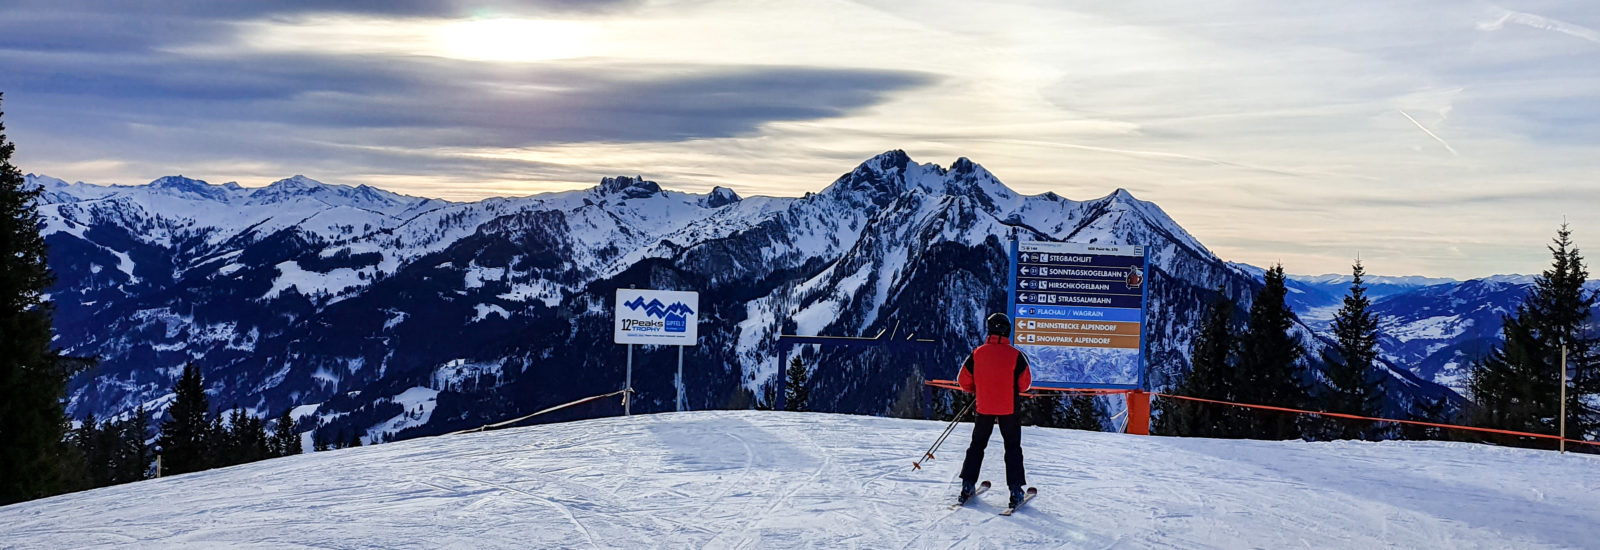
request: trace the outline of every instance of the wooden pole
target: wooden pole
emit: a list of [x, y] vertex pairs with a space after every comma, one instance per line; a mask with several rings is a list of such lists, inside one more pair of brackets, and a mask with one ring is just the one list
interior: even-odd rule
[[1561, 373], [1560, 404], [1559, 408], [1560, 412], [1559, 427], [1561, 439], [1559, 445], [1560, 452], [1564, 455], [1566, 438], [1565, 430], [1566, 416], [1565, 412], [1566, 406], [1565, 397], [1567, 381], [1567, 348], [1564, 344], [1561, 348]]

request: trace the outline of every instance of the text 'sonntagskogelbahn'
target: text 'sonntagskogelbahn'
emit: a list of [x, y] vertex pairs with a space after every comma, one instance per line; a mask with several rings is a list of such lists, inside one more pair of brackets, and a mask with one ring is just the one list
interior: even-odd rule
[[1022, 345], [1127, 349], [1140, 350], [1146, 257], [1143, 246], [1108, 246], [1091, 244], [1019, 242], [1017, 260], [1014, 264], [1016, 343]]

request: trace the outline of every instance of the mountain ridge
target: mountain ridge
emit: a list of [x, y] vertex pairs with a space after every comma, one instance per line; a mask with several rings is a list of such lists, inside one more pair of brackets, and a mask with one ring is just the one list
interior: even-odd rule
[[[365, 187], [333, 186], [299, 175], [262, 188], [171, 194], [164, 187], [198, 187], [200, 180], [166, 180], [160, 185], [106, 188], [33, 177], [53, 193], [39, 205], [59, 282], [51, 291], [63, 350], [102, 357], [101, 367], [72, 381], [69, 411], [107, 417], [143, 404], [158, 408], [168, 400], [172, 373], [190, 360], [202, 366], [213, 401], [270, 416], [287, 409], [299, 410], [319, 432], [360, 431], [368, 442], [471, 427], [578, 397], [613, 391], [622, 378], [623, 350], [610, 343], [612, 289], [627, 287], [700, 290], [700, 344], [689, 349], [684, 383], [692, 409], [724, 406], [776, 379], [778, 334], [867, 335], [898, 326], [938, 342], [930, 349], [889, 357], [878, 351], [801, 350], [813, 371], [817, 406], [842, 412], [889, 414], [925, 379], [950, 377], [948, 362], [981, 338], [979, 319], [1004, 307], [1005, 240], [1012, 238], [1147, 245], [1152, 252], [1150, 377], [1157, 385], [1186, 370], [1192, 330], [1215, 288], [1248, 297], [1260, 283], [1239, 266], [1222, 261], [1160, 208], [1123, 190], [1078, 202], [1050, 193], [1020, 196], [968, 158], [946, 167], [915, 162], [902, 151], [889, 151], [861, 163], [819, 192], [797, 197], [740, 197], [730, 189], [701, 194], [675, 191], [638, 176], [609, 176], [591, 188], [461, 203], [405, 196]], [[636, 361], [637, 411], [671, 408], [677, 383], [644, 375], [667, 368], [668, 358], [643, 353]], [[1401, 369], [1393, 371], [1394, 411], [1403, 411], [1412, 395], [1441, 397], [1448, 391]], [[437, 391], [437, 409], [419, 424], [396, 409], [395, 397]], [[1307, 325], [1295, 331], [1314, 350], [1325, 344]], [[1305, 376], [1314, 381], [1319, 365], [1308, 359]]]

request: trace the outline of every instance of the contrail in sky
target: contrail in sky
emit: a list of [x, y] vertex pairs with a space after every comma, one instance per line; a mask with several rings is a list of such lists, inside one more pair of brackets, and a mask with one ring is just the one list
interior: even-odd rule
[[1479, 30], [1492, 31], [1502, 29], [1505, 23], [1510, 22], [1519, 24], [1534, 28], [1559, 32], [1593, 42], [1600, 42], [1600, 32], [1578, 25], [1530, 13], [1503, 10], [1504, 12], [1498, 20], [1478, 24]]
[[1403, 110], [1399, 110], [1399, 112], [1421, 130], [1445, 147], [1453, 155], [1459, 157], [1459, 153], [1449, 144], [1439, 136], [1424, 126]]

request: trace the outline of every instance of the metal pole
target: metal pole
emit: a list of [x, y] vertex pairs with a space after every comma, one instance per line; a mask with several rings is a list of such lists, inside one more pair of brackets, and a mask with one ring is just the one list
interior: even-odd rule
[[683, 350], [684, 346], [677, 346], [678, 350], [677, 390], [677, 411], [682, 413], [685, 409], [684, 404], [685, 398], [684, 393], [683, 370]]
[[788, 356], [788, 347], [783, 341], [780, 335], [778, 342], [778, 364], [775, 397], [775, 403], [768, 403], [774, 410], [781, 411], [786, 410], [786, 371]]
[[632, 353], [634, 344], [630, 343], [628, 346], [627, 366], [624, 398], [625, 416], [631, 416], [631, 397], [632, 391], [631, 384], [632, 362], [633, 364]]
[[1560, 405], [1559, 434], [1561, 438], [1559, 445], [1560, 452], [1564, 455], [1566, 438], [1565, 429], [1566, 414], [1565, 413], [1566, 406], [1565, 397], [1567, 381], [1567, 348], [1564, 344], [1561, 348], [1561, 372]]

